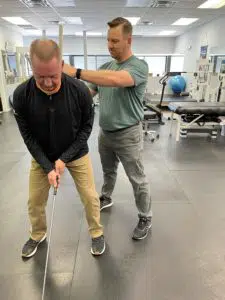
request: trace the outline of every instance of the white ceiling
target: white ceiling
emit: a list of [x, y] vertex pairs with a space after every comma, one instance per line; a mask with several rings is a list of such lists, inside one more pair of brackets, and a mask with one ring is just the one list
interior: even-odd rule
[[[58, 35], [58, 25], [51, 23], [55, 21], [63, 21], [63, 17], [80, 17], [84, 25], [74, 25], [64, 24], [64, 35], [73, 35], [77, 32], [85, 30], [97, 32], [101, 32], [105, 35], [107, 31], [107, 22], [118, 16], [131, 17], [141, 17], [138, 25], [134, 26], [134, 35], [157, 36], [161, 30], [174, 30], [177, 32], [173, 36], [179, 35], [190, 29], [211, 21], [220, 17], [225, 17], [225, 7], [220, 9], [209, 9], [205, 10], [196, 8], [206, 1], [202, 0], [193, 1], [191, 0], [177, 0], [173, 7], [169, 8], [152, 8], [151, 5], [155, 0], [48, 0], [54, 7], [42, 7], [28, 8], [18, 0], [0, 0], [0, 17], [19, 16], [31, 23], [36, 29], [45, 30], [49, 36], [54, 35]], [[198, 21], [188, 26], [172, 26], [171, 24], [181, 17], [190, 17], [199, 18]], [[12, 25], [0, 18], [0, 25], [13, 27], [20, 31], [25, 35], [29, 35], [29, 31], [22, 30], [18, 26]], [[145, 21], [153, 22], [153, 25], [143, 25]]]

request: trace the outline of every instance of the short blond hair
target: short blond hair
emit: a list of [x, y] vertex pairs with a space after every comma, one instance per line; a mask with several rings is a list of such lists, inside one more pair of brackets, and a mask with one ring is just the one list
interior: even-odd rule
[[61, 59], [61, 52], [59, 47], [57, 43], [54, 41], [50, 39], [36, 39], [31, 43], [30, 50], [30, 56], [31, 62], [32, 62], [34, 55], [41, 60], [45, 62], [47, 62], [51, 60], [51, 59], [55, 57], [60, 61]]

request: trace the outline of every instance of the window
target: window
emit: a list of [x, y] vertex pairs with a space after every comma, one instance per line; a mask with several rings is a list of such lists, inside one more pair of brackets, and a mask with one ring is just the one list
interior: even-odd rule
[[111, 61], [112, 60], [111, 56], [106, 56], [108, 55], [104, 56], [99, 56], [95, 57], [97, 58], [97, 69], [102, 65], [107, 62]]
[[173, 72], [178, 72], [183, 71], [184, 59], [184, 57], [182, 56], [172, 56], [171, 59], [170, 71]]
[[8, 63], [10, 70], [14, 75], [15, 77], [18, 76], [17, 71], [16, 56], [15, 54], [8, 54]]
[[166, 56], [145, 56], [145, 60], [148, 64], [149, 68], [149, 73], [151, 73], [154, 75], [152, 76], [157, 76], [159, 73], [160, 77], [165, 71], [166, 60]]
[[94, 56], [88, 56], [88, 69], [92, 70], [96, 70], [96, 57]]
[[[154, 76], [161, 76], [167, 71], [171, 71], [171, 72], [178, 71], [183, 71], [184, 57], [182, 56], [166, 56], [160, 55], [154, 54], [156, 55], [143, 56], [139, 55], [138, 58], [146, 61], [149, 67], [149, 73], [150, 73]], [[92, 70], [96, 70], [105, 63], [111, 61], [112, 57], [108, 55], [88, 55], [88, 69]], [[84, 56], [80, 55], [64, 55], [63, 58], [66, 63], [69, 63], [78, 68], [84, 69]], [[221, 60], [220, 62], [220, 67], [221, 65]], [[170, 66], [170, 70], [169, 69], [169, 64]]]
[[70, 64], [70, 60], [69, 55], [65, 55], [64, 54], [63, 59], [66, 64]]
[[75, 56], [73, 57], [74, 59], [74, 65], [77, 69], [78, 68], [84, 69], [84, 56]]
[[216, 66], [216, 70], [214, 70], [218, 73], [224, 73], [224, 63], [225, 57], [223, 56], [219, 56], [217, 57]]

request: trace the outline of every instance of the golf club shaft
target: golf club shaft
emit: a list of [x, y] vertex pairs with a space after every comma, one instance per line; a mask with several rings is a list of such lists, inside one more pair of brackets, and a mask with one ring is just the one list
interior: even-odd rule
[[53, 224], [54, 214], [55, 208], [56, 196], [57, 192], [57, 188], [54, 187], [53, 200], [52, 208], [51, 221], [49, 234], [48, 243], [46, 259], [45, 268], [43, 284], [42, 295], [42, 300], [44, 300], [45, 292], [46, 280], [48, 264], [49, 254], [50, 250], [51, 236]]

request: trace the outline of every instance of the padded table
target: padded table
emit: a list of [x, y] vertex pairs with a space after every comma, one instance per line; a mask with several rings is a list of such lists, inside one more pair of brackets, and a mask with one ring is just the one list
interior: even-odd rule
[[[212, 132], [211, 135], [214, 140], [217, 136], [219, 120], [219, 117], [225, 116], [225, 103], [215, 102], [171, 102], [168, 107], [172, 113], [171, 117], [171, 121], [170, 134], [171, 136], [173, 121], [173, 116], [175, 113], [178, 117], [178, 123], [176, 135], [176, 141], [179, 141], [179, 136], [186, 137], [188, 127], [189, 129], [193, 126], [199, 124], [203, 120], [203, 124], [209, 125]], [[186, 121], [184, 122], [182, 117], [185, 115], [191, 116], [191, 121], [189, 122]], [[206, 119], [210, 117], [215, 117], [214, 120], [218, 118], [218, 122], [212, 121], [207, 122]], [[207, 127], [202, 126], [194, 127], [197, 128], [202, 129]]]

